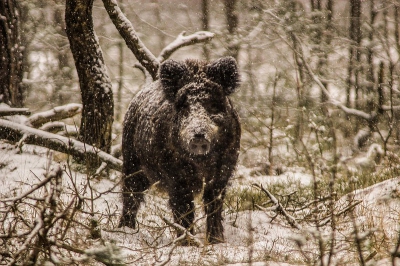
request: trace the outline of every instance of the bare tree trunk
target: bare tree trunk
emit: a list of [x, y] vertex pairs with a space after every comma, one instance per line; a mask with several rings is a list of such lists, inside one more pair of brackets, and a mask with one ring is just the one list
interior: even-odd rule
[[359, 86], [359, 71], [358, 69], [361, 57], [360, 45], [362, 36], [361, 31], [361, 0], [350, 0], [350, 18], [349, 37], [351, 42], [349, 49], [349, 63], [348, 68], [346, 104], [347, 107], [350, 107], [351, 103], [350, 102], [351, 89], [354, 87], [356, 102], [356, 109], [358, 105], [357, 100], [358, 100]]
[[[67, 34], [77, 70], [82, 97], [83, 108], [79, 139], [83, 142], [89, 144], [109, 153], [111, 148], [111, 134], [114, 108], [112, 86], [104, 64], [103, 55], [93, 28], [92, 12], [93, 0], [67, 0], [65, 17]], [[99, 162], [96, 158], [87, 158], [89, 169], [98, 166]]]
[[74, 76], [73, 73], [72, 60], [70, 52], [68, 46], [68, 42], [66, 38], [65, 27], [65, 21], [62, 15], [64, 9], [60, 6], [56, 5], [54, 13], [54, 21], [57, 26], [57, 33], [63, 38], [57, 38], [56, 43], [57, 48], [57, 52], [56, 56], [58, 61], [58, 65], [59, 77], [55, 81], [55, 87], [53, 93], [51, 97], [51, 103], [55, 106], [62, 105], [68, 103], [68, 97], [65, 97], [65, 91], [69, 89], [72, 85], [73, 80]]
[[23, 107], [23, 100], [24, 88], [22, 84], [23, 66], [23, 59], [24, 47], [22, 46], [20, 34], [20, 12], [17, 4], [15, 0], [2, 0], [0, 3], [0, 101], [14, 107]]
[[394, 19], [395, 21], [394, 26], [394, 30], [395, 42], [396, 48], [398, 52], [399, 54], [400, 52], [400, 37], [399, 28], [400, 24], [399, 17], [399, 9], [400, 7], [398, 5], [394, 5]]
[[229, 33], [228, 38], [228, 54], [233, 57], [237, 60], [239, 51], [239, 44], [236, 39], [238, 24], [238, 16], [236, 10], [236, 4], [237, 0], [224, 0], [225, 12], [226, 16], [228, 33]]
[[[327, 68], [328, 58], [328, 47], [331, 43], [331, 33], [333, 29], [332, 25], [333, 9], [333, 4], [332, 0], [328, 0], [326, 4], [326, 8], [324, 11], [320, 0], [311, 0], [312, 7], [313, 11], [319, 11], [313, 13], [312, 19], [316, 29], [312, 36], [312, 39], [316, 45], [318, 47], [316, 51], [318, 54], [318, 68], [317, 66], [319, 76], [323, 77], [324, 80], [327, 80], [327, 73], [329, 72]], [[323, 104], [328, 98], [322, 89], [321, 92], [320, 99]], [[321, 81], [326, 89], [329, 84], [325, 81]], [[325, 16], [324, 16], [323, 12], [326, 13], [326, 21], [324, 20]]]
[[289, 34], [292, 42], [293, 48], [293, 54], [297, 69], [297, 85], [296, 89], [298, 104], [297, 106], [298, 110], [297, 114], [296, 123], [294, 129], [294, 137], [296, 142], [301, 141], [303, 134], [304, 117], [303, 116], [303, 107], [305, 107], [306, 98], [305, 93], [304, 87], [306, 76], [304, 66], [302, 60], [299, 56], [299, 53], [301, 48], [297, 38], [296, 38], [295, 34], [291, 32]]
[[[205, 31], [209, 31], [209, 0], [202, 0], [201, 4], [202, 6], [202, 10], [201, 14], [202, 14], [201, 20], [202, 24], [202, 30]], [[210, 52], [207, 46], [208, 45], [203, 45], [203, 55], [205, 59], [205, 60], [209, 61], [210, 59]]]
[[[116, 113], [115, 115], [116, 121], [120, 122], [123, 116], [122, 111], [122, 94], [123, 84], [124, 64], [124, 41], [122, 40], [118, 43], [119, 57], [119, 74], [118, 85], [117, 94], [116, 109]], [[121, 11], [123, 11], [122, 4], [123, 0], [120, 0], [121, 7]]]
[[120, 122], [122, 117], [123, 117], [122, 110], [122, 95], [123, 85], [124, 65], [124, 43], [122, 40], [118, 43], [119, 57], [119, 71], [118, 88], [117, 93], [116, 112], [116, 121]]

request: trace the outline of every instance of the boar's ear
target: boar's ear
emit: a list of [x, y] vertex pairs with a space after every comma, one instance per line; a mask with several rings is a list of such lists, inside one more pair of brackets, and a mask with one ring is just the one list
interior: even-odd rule
[[239, 84], [239, 75], [236, 60], [232, 57], [223, 57], [207, 65], [207, 75], [209, 79], [219, 84], [223, 87], [225, 93], [228, 95], [235, 91]]
[[162, 63], [160, 67], [159, 74], [160, 82], [168, 97], [175, 97], [176, 92], [183, 86], [188, 75], [188, 69], [184, 63], [175, 61], [176, 60], [169, 59]]

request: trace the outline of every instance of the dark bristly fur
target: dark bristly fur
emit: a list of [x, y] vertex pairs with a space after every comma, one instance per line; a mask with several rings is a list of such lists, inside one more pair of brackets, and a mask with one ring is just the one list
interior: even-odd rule
[[175, 222], [192, 231], [194, 218], [194, 194], [200, 192], [204, 186], [203, 200], [207, 217], [207, 240], [210, 244], [224, 241], [222, 221], [222, 207], [227, 184], [234, 171], [238, 157], [241, 131], [238, 117], [228, 96], [238, 87], [239, 77], [235, 60], [229, 56], [210, 63], [194, 60], [179, 61], [167, 60], [161, 65], [159, 75], [160, 79], [142, 90], [132, 101], [125, 116], [122, 145], [124, 178], [123, 187], [123, 212], [119, 225], [135, 228], [136, 216], [139, 206], [143, 199], [143, 193], [151, 184], [158, 182], [169, 194], [169, 203], [174, 215]]

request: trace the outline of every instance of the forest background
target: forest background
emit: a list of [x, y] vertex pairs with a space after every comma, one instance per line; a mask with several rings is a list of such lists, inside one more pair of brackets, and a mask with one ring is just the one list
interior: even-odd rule
[[[399, 24], [400, 2], [393, 0], [351, 0], [347, 1], [317, 0], [262, 1], [258, 0], [192, 1], [159, 1], [118, 0], [120, 10], [132, 24], [135, 34], [127, 36], [128, 23], [115, 17], [109, 11], [116, 1], [85, 1], [3, 0], [0, 5], [0, 64], [0, 115], [5, 118], [0, 121], [0, 137], [9, 140], [1, 144], [8, 149], [10, 140], [21, 152], [25, 142], [67, 152], [38, 138], [28, 137], [37, 134], [10, 125], [9, 121], [53, 132], [57, 122], [63, 121], [54, 131], [95, 147], [107, 154], [103, 156], [97, 151], [79, 159], [83, 166], [71, 165], [69, 156], [57, 152], [52, 159], [88, 176], [84, 191], [91, 190], [90, 183], [93, 177], [118, 175], [107, 169], [107, 165], [118, 172], [119, 146], [124, 113], [130, 100], [148, 79], [156, 79], [156, 65], [146, 65], [151, 54], [160, 62], [170, 57], [178, 60], [192, 58], [211, 60], [228, 55], [237, 59], [241, 74], [241, 88], [233, 98], [241, 119], [243, 131], [240, 160], [236, 178], [248, 180], [249, 185], [269, 178], [295, 172], [307, 175], [311, 179], [308, 185], [289, 178], [288, 183], [269, 184], [267, 191], [263, 186], [233, 186], [226, 203], [229, 214], [259, 210], [280, 213], [294, 229], [307, 225], [317, 229], [309, 234], [315, 245], [306, 252], [305, 243], [295, 242], [299, 257], [282, 259], [309, 265], [339, 265], [347, 260], [364, 265], [385, 258], [394, 266], [399, 253], [400, 240], [398, 229], [382, 233], [382, 225], [364, 226], [355, 221], [359, 201], [354, 198], [345, 204], [339, 200], [356, 191], [397, 178], [400, 162], [398, 151], [400, 136], [398, 120], [400, 108], [399, 71], [400, 39]], [[69, 246], [60, 244], [71, 228], [67, 221], [78, 221], [94, 240], [99, 238], [98, 223], [112, 227], [119, 215], [116, 209], [105, 222], [94, 214], [94, 208], [88, 204], [88, 210], [77, 207], [82, 198], [76, 188], [74, 200], [57, 207], [52, 206], [49, 191], [57, 191], [50, 181], [60, 178], [57, 171], [51, 171], [49, 166], [44, 179], [47, 190], [34, 192], [49, 196], [49, 201], [27, 197], [11, 198], [11, 190], [2, 192], [2, 240], [6, 247], [1, 255], [10, 266], [27, 259], [34, 264], [42, 260], [58, 262], [51, 254], [73, 261], [93, 259], [101, 263], [108, 263], [96, 255], [88, 255], [87, 249], [78, 249], [79, 241], [72, 240]], [[60, 217], [35, 232], [35, 223], [22, 218], [27, 212], [47, 214], [54, 207], [52, 216], [59, 212]], [[170, 243], [173, 248], [165, 258], [153, 251], [154, 261], [170, 261], [176, 246]], [[346, 248], [352, 256], [338, 256], [341, 240], [350, 243]], [[349, 231], [344, 240], [337, 237], [341, 221]], [[257, 261], [283, 261], [272, 251], [268, 258], [257, 257]], [[134, 37], [139, 37], [143, 46], [151, 53], [135, 48]], [[63, 234], [50, 233], [62, 219]], [[85, 33], [92, 18], [95, 35], [90, 36]], [[164, 52], [171, 43], [176, 45], [173, 54]], [[395, 203], [399, 200], [394, 188], [389, 194]], [[10, 108], [15, 108], [12, 114], [22, 112], [26, 116], [9, 116]], [[87, 17], [76, 16], [83, 5]], [[35, 124], [36, 118], [48, 116], [48, 120]], [[9, 164], [5, 159], [0, 168], [6, 169]], [[252, 262], [254, 249], [246, 260]], [[197, 37], [188, 42], [184, 36]], [[70, 213], [82, 212], [78, 218]], [[398, 214], [391, 209], [392, 215], [398, 219]], [[186, 45], [177, 48], [176, 41]], [[91, 196], [92, 206], [97, 196]], [[61, 118], [54, 114], [67, 114]], [[135, 255], [129, 260], [136, 261]], [[20, 227], [21, 231], [11, 230]]]

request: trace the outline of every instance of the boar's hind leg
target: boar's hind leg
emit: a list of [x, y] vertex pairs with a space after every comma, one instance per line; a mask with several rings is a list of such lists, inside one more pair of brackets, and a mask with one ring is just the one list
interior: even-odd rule
[[225, 188], [226, 182], [220, 182], [218, 185], [213, 182], [209, 183], [205, 186], [203, 197], [206, 216], [206, 238], [207, 242], [213, 244], [220, 243], [224, 242], [223, 228], [222, 221], [222, 212], [223, 202], [225, 195]]
[[135, 228], [136, 224], [136, 217], [140, 204], [143, 200], [144, 196], [144, 191], [150, 186], [149, 182], [147, 178], [143, 172], [136, 172], [124, 178], [123, 183], [123, 205], [122, 216], [120, 221], [119, 226], [120, 227], [126, 226], [131, 228]]

